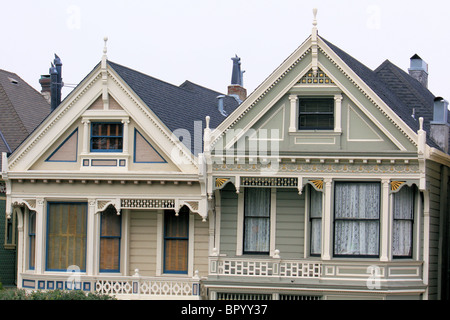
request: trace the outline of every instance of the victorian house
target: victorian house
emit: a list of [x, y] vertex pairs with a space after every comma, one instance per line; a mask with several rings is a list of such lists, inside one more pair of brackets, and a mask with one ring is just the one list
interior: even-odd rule
[[314, 19], [312, 34], [228, 117], [214, 130], [207, 130], [205, 136], [205, 155], [208, 165], [207, 193], [215, 213], [208, 218], [214, 223], [213, 248], [210, 258], [208, 279], [203, 282], [210, 299], [269, 299], [292, 300], [329, 299], [436, 299], [448, 297], [448, 264], [449, 166], [449, 114], [447, 101], [432, 94], [427, 88], [428, 67], [418, 55], [411, 56], [411, 68], [406, 73], [387, 60], [373, 71], [318, 34], [317, 25]]

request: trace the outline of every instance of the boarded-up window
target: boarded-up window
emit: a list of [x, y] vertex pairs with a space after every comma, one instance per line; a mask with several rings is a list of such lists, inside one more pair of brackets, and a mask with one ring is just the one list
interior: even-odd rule
[[121, 230], [121, 217], [113, 206], [109, 206], [106, 210], [102, 212], [101, 217], [100, 247], [100, 271], [105, 272], [120, 272], [120, 252]]
[[188, 269], [188, 253], [189, 231], [189, 211], [185, 206], [180, 211], [178, 216], [176, 216], [174, 211], [170, 210], [166, 210], [164, 217], [164, 272], [169, 273], [187, 273]]
[[71, 266], [77, 266], [81, 272], [86, 270], [86, 249], [87, 203], [50, 203], [48, 205], [47, 244], [47, 261], [46, 270], [54, 270], [65, 271]]

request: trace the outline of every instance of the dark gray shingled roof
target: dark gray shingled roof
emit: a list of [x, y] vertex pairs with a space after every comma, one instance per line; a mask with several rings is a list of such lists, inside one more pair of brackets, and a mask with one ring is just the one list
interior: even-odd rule
[[[202, 151], [203, 145], [198, 143], [198, 150], [194, 150], [194, 139], [199, 138], [203, 139], [203, 128], [205, 128], [205, 117], [210, 115], [210, 128], [216, 128], [226, 117], [219, 112], [217, 97], [223, 94], [188, 81], [186, 81], [179, 86], [173, 85], [142, 73], [110, 61], [107, 62], [129, 86], [170, 130], [173, 132], [178, 129], [185, 129], [191, 134], [191, 146], [188, 146], [195, 155]], [[224, 107], [228, 115], [238, 107], [238, 103], [235, 98], [225, 95], [224, 100]], [[194, 132], [195, 121], [202, 121], [201, 131]]]
[[0, 69], [0, 152], [10, 152], [15, 150], [20, 144], [43, 120], [50, 112], [50, 105], [44, 97], [16, 74], [11, 72]]
[[[372, 70], [330, 42], [322, 38], [327, 45], [375, 92], [413, 131], [417, 132], [419, 129], [419, 118], [424, 117], [424, 130], [427, 131], [427, 144], [432, 147], [442, 150], [430, 137], [430, 122], [433, 116], [434, 95], [418, 81], [407, 73], [396, 66], [388, 60], [384, 61], [376, 70]], [[411, 117], [415, 108], [415, 116]]]

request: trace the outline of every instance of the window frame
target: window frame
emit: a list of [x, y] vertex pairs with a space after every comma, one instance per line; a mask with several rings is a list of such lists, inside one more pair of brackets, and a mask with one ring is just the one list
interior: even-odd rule
[[[244, 190], [244, 197], [243, 218], [243, 222], [242, 220], [243, 225], [242, 246], [242, 253], [245, 255], [270, 255], [271, 251], [271, 245], [272, 223], [272, 192], [271, 188], [254, 188], [255, 189], [266, 189], [268, 194], [267, 204], [268, 210], [268, 216], [248, 216], [246, 208], [247, 206], [246, 202], [248, 201], [248, 190], [252, 188], [246, 187]], [[268, 227], [267, 240], [266, 238], [267, 243], [268, 251], [245, 251], [246, 245], [246, 219], [258, 219], [256, 220], [264, 219], [268, 221]]]
[[[110, 153], [122, 153], [124, 148], [124, 126], [122, 122], [106, 121], [108, 122], [98, 121], [93, 121], [92, 123], [91, 121], [90, 132], [90, 142], [89, 140], [90, 148], [90, 152], [93, 153], [103, 153], [101, 152]], [[93, 149], [93, 140], [97, 138], [116, 139], [120, 138], [122, 142], [122, 144], [121, 142], [122, 148], [118, 149]], [[102, 135], [94, 135], [94, 126], [99, 124], [104, 125], [119, 125], [121, 129], [121, 135], [117, 136], [111, 136], [113, 135], [108, 136]]]
[[[381, 213], [382, 205], [382, 187], [380, 181], [349, 181], [344, 180], [340, 181], [334, 181], [333, 204], [333, 245], [332, 249], [333, 257], [340, 258], [380, 258], [381, 246], [381, 219], [382, 211]], [[369, 183], [378, 185], [379, 194], [378, 211], [378, 219], [372, 218], [373, 219], [363, 218], [350, 218], [344, 219], [340, 218], [336, 218], [336, 185], [341, 184], [367, 184]], [[378, 252], [376, 255], [368, 254], [336, 254], [336, 221], [378, 221]]]
[[[399, 218], [395, 218], [395, 206], [396, 196], [401, 190], [393, 194], [392, 201], [392, 244], [391, 248], [392, 252], [392, 258], [401, 260], [402, 259], [413, 259], [414, 251], [414, 237], [415, 221], [416, 211], [417, 191], [413, 185], [409, 186], [405, 185], [400, 189], [406, 188], [410, 188], [410, 192], [412, 193], [412, 199], [411, 203], [412, 207], [412, 212], [411, 219]], [[396, 221], [411, 221], [411, 225], [410, 232], [411, 242], [410, 255], [394, 255], [394, 234], [395, 230], [394, 226]]]
[[[186, 207], [182, 207], [179, 211], [178, 216], [174, 218], [180, 219], [182, 215], [184, 220], [186, 218], [185, 224], [186, 224], [185, 228], [186, 236], [181, 236], [177, 237], [171, 236], [167, 236], [167, 220], [169, 215], [175, 215], [174, 210], [164, 210], [163, 215], [163, 239], [162, 243], [163, 249], [162, 269], [164, 274], [181, 274], [179, 275], [189, 274], [190, 260], [189, 254], [190, 248], [190, 210]], [[167, 249], [166, 243], [173, 240], [176, 241], [186, 241], [186, 255], [185, 257], [186, 263], [183, 270], [171, 270], [166, 267]]]
[[[321, 257], [322, 253], [322, 247], [323, 237], [322, 233], [323, 217], [323, 202], [324, 196], [322, 192], [315, 190], [313, 186], [309, 184], [308, 197], [308, 205], [309, 227], [309, 255], [312, 257]], [[320, 252], [318, 253], [312, 253], [312, 241], [313, 237], [312, 228], [312, 221], [315, 220], [319, 220], [320, 222], [320, 228], [321, 232], [320, 241]], [[322, 209], [320, 217], [312, 217], [312, 209], [311, 211], [312, 205], [312, 192], [316, 192], [321, 194], [321, 205]]]
[[[110, 206], [101, 213], [100, 220], [99, 241], [100, 239], [99, 248], [99, 273], [120, 273], [121, 267], [121, 260], [122, 228], [122, 216], [117, 214], [117, 212], [114, 207], [110, 205]], [[119, 239], [117, 258], [116, 256], [118, 269], [102, 269], [102, 239], [112, 239], [110, 240]], [[119, 235], [115, 236], [109, 235], [103, 235], [103, 227], [104, 219], [106, 214], [111, 215], [115, 215], [119, 217], [119, 225], [118, 227], [119, 231]]]
[[[335, 131], [335, 98], [332, 96], [325, 95], [323, 96], [298, 96], [297, 126], [297, 130], [300, 132], [311, 131], [315, 130], [322, 131]], [[302, 115], [310, 116], [319, 115], [317, 116], [332, 115], [332, 124], [326, 127], [310, 126], [305, 127], [301, 125], [301, 119]], [[332, 111], [314, 112], [301, 112], [301, 107], [302, 101], [325, 101], [329, 103]]]
[[87, 230], [88, 224], [88, 213], [89, 211], [87, 202], [79, 201], [80, 202], [75, 201], [71, 202], [57, 201], [47, 202], [47, 210], [46, 237], [45, 260], [45, 271], [56, 271], [63, 272], [68, 270], [66, 269], [49, 268], [49, 242], [50, 220], [50, 209], [51, 205], [57, 204], [74, 205], [81, 205], [85, 206], [85, 226], [84, 224], [85, 232], [85, 236], [83, 252], [84, 252], [84, 268], [79, 267], [81, 272], [86, 272], [87, 264], [87, 242], [88, 234]]

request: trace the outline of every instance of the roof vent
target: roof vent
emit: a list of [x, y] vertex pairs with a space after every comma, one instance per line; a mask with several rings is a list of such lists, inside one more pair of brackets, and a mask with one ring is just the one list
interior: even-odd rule
[[8, 77], [8, 80], [13, 84], [18, 84], [18, 81], [16, 79]]

